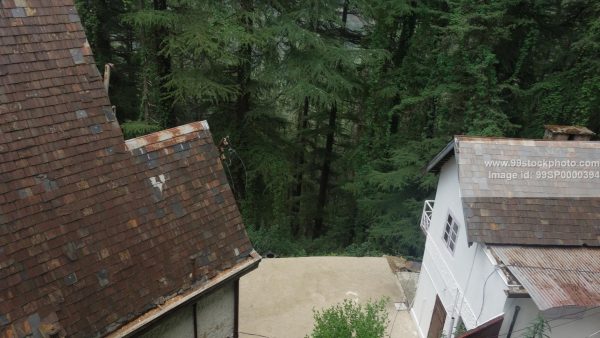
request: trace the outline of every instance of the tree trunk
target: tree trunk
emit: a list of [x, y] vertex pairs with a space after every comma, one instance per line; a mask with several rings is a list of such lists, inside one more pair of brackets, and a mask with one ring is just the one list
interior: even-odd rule
[[[169, 91], [167, 85], [167, 77], [171, 74], [172, 70], [171, 60], [165, 55], [161, 51], [168, 38], [169, 33], [166, 27], [160, 27], [155, 30], [154, 47], [156, 54], [156, 63], [160, 86], [159, 85], [160, 91], [159, 110], [162, 117], [162, 121], [163, 126], [168, 128], [177, 126], [177, 122], [175, 114], [173, 98], [169, 95]], [[163, 11], [167, 11], [167, 5], [166, 0], [153, 0], [154, 10]]]
[[[235, 114], [233, 124], [238, 134], [238, 139], [236, 143], [239, 145], [248, 145], [245, 122], [247, 113], [251, 110], [251, 94], [249, 90], [251, 79], [252, 63], [251, 65], [252, 51], [252, 46], [249, 44], [243, 44], [238, 51], [239, 62], [236, 69], [237, 77], [237, 82], [239, 90], [239, 95], [236, 100], [235, 105]], [[236, 185], [238, 188], [239, 198], [242, 199], [246, 196], [246, 184], [245, 179], [246, 177], [245, 168], [237, 166], [235, 170], [236, 174], [232, 179], [236, 180]], [[253, 0], [242, 0], [240, 4], [242, 11], [253, 12]], [[244, 19], [239, 23], [247, 32], [251, 32], [252, 28], [252, 22], [246, 15], [242, 15]]]
[[323, 163], [321, 169], [321, 174], [319, 184], [319, 191], [317, 203], [316, 215], [314, 221], [313, 238], [319, 237], [323, 233], [324, 213], [325, 206], [327, 202], [327, 197], [333, 153], [334, 137], [335, 136], [337, 112], [337, 105], [335, 102], [330, 110], [327, 135]]
[[113, 27], [105, 27], [104, 21], [108, 19], [111, 14], [106, 0], [95, 0], [92, 5], [96, 15], [99, 19], [99, 21], [94, 27], [94, 36], [95, 40], [94, 53], [99, 66], [104, 67], [104, 64], [111, 62], [112, 56], [112, 48], [110, 38], [110, 29]]
[[435, 135], [435, 125], [437, 114], [437, 105], [436, 98], [434, 97], [432, 98], [431, 99], [431, 108], [429, 112], [427, 114], [427, 138], [433, 138]]
[[293, 236], [295, 237], [299, 235], [300, 231], [300, 208], [303, 184], [303, 176], [305, 168], [305, 151], [304, 147], [306, 142], [304, 134], [305, 131], [308, 127], [309, 98], [305, 96], [303, 108], [300, 112], [298, 119], [297, 133], [298, 131], [297, 141], [300, 148], [297, 155], [297, 170], [294, 181], [295, 181], [295, 187], [292, 193], [291, 199], [292, 203], [291, 214], [292, 222], [291, 227]]
[[348, 10], [349, 6], [349, 0], [345, 0], [344, 2], [342, 14], [342, 18], [343, 28], [345, 29], [346, 27]]
[[[410, 42], [415, 30], [417, 17], [415, 13], [413, 12], [404, 17], [399, 18], [402, 22], [401, 27], [402, 27], [399, 39], [395, 44], [397, 46], [392, 54], [392, 60], [396, 68], [400, 68], [409, 48]], [[390, 133], [395, 135], [398, 131], [400, 118], [397, 112], [393, 112], [390, 123]], [[416, 2], [411, 1], [411, 7], [416, 8]], [[400, 97], [395, 100], [400, 101]]]
[[[250, 93], [248, 88], [251, 80], [251, 69], [252, 47], [250, 44], [244, 44], [240, 47], [239, 54], [239, 62], [237, 72], [237, 78], [240, 94], [237, 99], [236, 106], [236, 120], [237, 126], [243, 130], [244, 121], [246, 114], [250, 109]], [[242, 11], [253, 12], [253, 5], [252, 0], [242, 0], [240, 3]], [[240, 23], [242, 27], [244, 27], [245, 31], [249, 33], [252, 31], [252, 22], [243, 14], [243, 19]]]

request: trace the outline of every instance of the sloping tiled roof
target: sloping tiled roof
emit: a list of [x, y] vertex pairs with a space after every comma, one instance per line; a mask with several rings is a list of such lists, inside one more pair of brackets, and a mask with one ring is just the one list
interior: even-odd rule
[[252, 250], [206, 123], [198, 122], [125, 142], [109, 102], [72, 0], [1, 0], [0, 9], [0, 337], [25, 336], [33, 332], [57, 330], [71, 337], [86, 337], [104, 335], [175, 295], [192, 291], [212, 278], [245, 264], [257, 264], [258, 258], [249, 256]]
[[[578, 245], [600, 246], [600, 142], [510, 139], [457, 136], [450, 146], [458, 164], [460, 189], [469, 242], [479, 242], [501, 244], [543, 245]], [[587, 172], [588, 178], [559, 177]], [[548, 174], [558, 172], [560, 176], [549, 178]], [[439, 167], [436, 162], [431, 164], [430, 168]], [[515, 175], [509, 180], [505, 175]], [[596, 165], [585, 161], [596, 161]]]
[[539, 309], [543, 311], [554, 308], [572, 308], [576, 311], [586, 308], [596, 307], [600, 306], [600, 248], [546, 247], [508, 246], [490, 246], [492, 253], [501, 261], [526, 289]]
[[[529, 198], [533, 197], [546, 198], [561, 198], [600, 197], [600, 178], [595, 177], [578, 179], [570, 177], [542, 178], [537, 178], [535, 174], [550, 173], [556, 171], [568, 173], [585, 169], [594, 172], [600, 170], [600, 142], [592, 141], [564, 141], [470, 137], [458, 136], [456, 142], [455, 151], [459, 168], [459, 177], [462, 197], [488, 197]], [[517, 174], [516, 178], [509, 180], [499, 176], [492, 175], [509, 174]], [[519, 176], [527, 171], [532, 175], [528, 178], [523, 178]], [[590, 162], [587, 166], [580, 166], [579, 162]], [[594, 165], [590, 161], [595, 161], [598, 163]]]
[[516, 198], [482, 197], [463, 197], [463, 208], [470, 242], [478, 242], [502, 244], [567, 245], [581, 246], [579, 245], [600, 246], [600, 198]]
[[[600, 166], [587, 165], [578, 165], [591, 160], [600, 160], [600, 142], [582, 141], [558, 141], [490, 138], [457, 137], [456, 148], [462, 203], [470, 241], [501, 244], [568, 245], [581, 245], [600, 246]], [[544, 178], [538, 175], [558, 172], [562, 175], [579, 171], [584, 170], [593, 174], [591, 178], [558, 177]], [[513, 174], [517, 177], [510, 180], [494, 175]], [[525, 171], [529, 173], [529, 178], [520, 178]], [[561, 166], [572, 163], [576, 166]]]

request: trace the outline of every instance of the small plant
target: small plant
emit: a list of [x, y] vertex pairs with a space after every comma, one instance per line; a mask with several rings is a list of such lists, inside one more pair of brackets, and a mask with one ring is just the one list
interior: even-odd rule
[[550, 338], [549, 332], [551, 331], [551, 327], [548, 321], [541, 316], [538, 316], [530, 325], [526, 330], [522, 337], [525, 338]]
[[468, 331], [461, 318], [455, 328], [454, 335], [454, 337], [458, 337]]
[[305, 243], [301, 240], [294, 240], [291, 235], [288, 228], [276, 224], [269, 227], [262, 227], [258, 230], [249, 224], [246, 229], [256, 251], [263, 255], [268, 252], [271, 252], [275, 254], [279, 257], [291, 257], [306, 256], [308, 252], [304, 249]]
[[162, 128], [158, 125], [141, 121], [127, 121], [121, 124], [121, 128], [125, 139], [129, 139], [141, 136], [155, 132], [160, 131]]
[[311, 334], [306, 336], [306, 338], [383, 338], [388, 324], [388, 318], [385, 306], [387, 299], [382, 299], [378, 301], [370, 301], [364, 304], [360, 304], [347, 298], [343, 302], [321, 311], [314, 311], [315, 325]]

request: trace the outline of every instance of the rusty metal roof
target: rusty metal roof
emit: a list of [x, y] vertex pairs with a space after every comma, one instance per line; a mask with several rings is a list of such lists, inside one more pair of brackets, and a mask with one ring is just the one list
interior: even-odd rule
[[600, 248], [572, 247], [543, 247], [521, 246], [489, 246], [492, 252], [498, 260], [508, 268], [528, 292], [539, 309], [543, 311], [556, 308], [567, 307], [575, 307], [588, 308], [600, 306]]
[[595, 135], [595, 133], [589, 129], [583, 126], [560, 125], [545, 125], [544, 128], [549, 131], [556, 134], [580, 135]]

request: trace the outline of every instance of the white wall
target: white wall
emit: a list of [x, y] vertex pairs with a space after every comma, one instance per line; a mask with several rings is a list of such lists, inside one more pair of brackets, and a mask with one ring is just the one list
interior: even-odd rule
[[186, 306], [173, 312], [153, 325], [150, 329], [136, 336], [142, 338], [194, 338], [194, 330], [193, 307], [196, 307], [197, 338], [226, 338], [233, 337], [234, 332], [235, 300], [234, 283], [228, 283], [221, 287], [217, 290], [200, 298], [196, 304]]
[[150, 330], [135, 336], [141, 338], [177, 337], [184, 338], [194, 338], [194, 330], [192, 318], [192, 306], [190, 305], [182, 308], [167, 316], [159, 322], [153, 325]]
[[198, 338], [216, 338], [233, 337], [234, 329], [235, 296], [233, 283], [230, 283], [197, 302], [197, 316]]
[[[438, 294], [447, 312], [445, 331], [450, 332], [454, 330], [450, 327], [454, 314], [454, 326], [458, 323], [459, 315], [463, 320], [465, 326], [470, 329], [495, 317], [503, 312], [506, 297], [504, 291], [506, 285], [485, 254], [481, 245], [473, 244], [470, 248], [468, 245], [460, 193], [460, 189], [456, 161], [454, 157], [443, 165], [438, 184], [431, 223], [428, 231], [422, 269], [414, 304], [411, 310], [422, 336], [426, 336], [428, 331], [435, 298], [434, 291]], [[459, 224], [459, 229], [455, 252], [451, 254], [443, 239], [443, 234], [446, 220], [449, 210]], [[485, 293], [483, 288], [485, 283]]]
[[[584, 338], [588, 337], [595, 338], [600, 338], [600, 333], [594, 336], [590, 336], [600, 330], [600, 308], [589, 310], [572, 317], [563, 319], [549, 319], [549, 323], [552, 328], [548, 335], [552, 338]], [[516, 320], [511, 338], [519, 338], [526, 332], [526, 328], [532, 324], [540, 314], [539, 310], [531, 298], [526, 298], [522, 299], [508, 299], [506, 303], [505, 310], [506, 315], [501, 329], [499, 337], [506, 338], [514, 313], [515, 306], [519, 306], [520, 310]]]
[[411, 315], [417, 324], [417, 328], [421, 337], [426, 337], [429, 329], [430, 320], [432, 315], [436, 296], [437, 293], [433, 284], [432, 277], [428, 272], [425, 256], [419, 277], [417, 289], [411, 310]]

